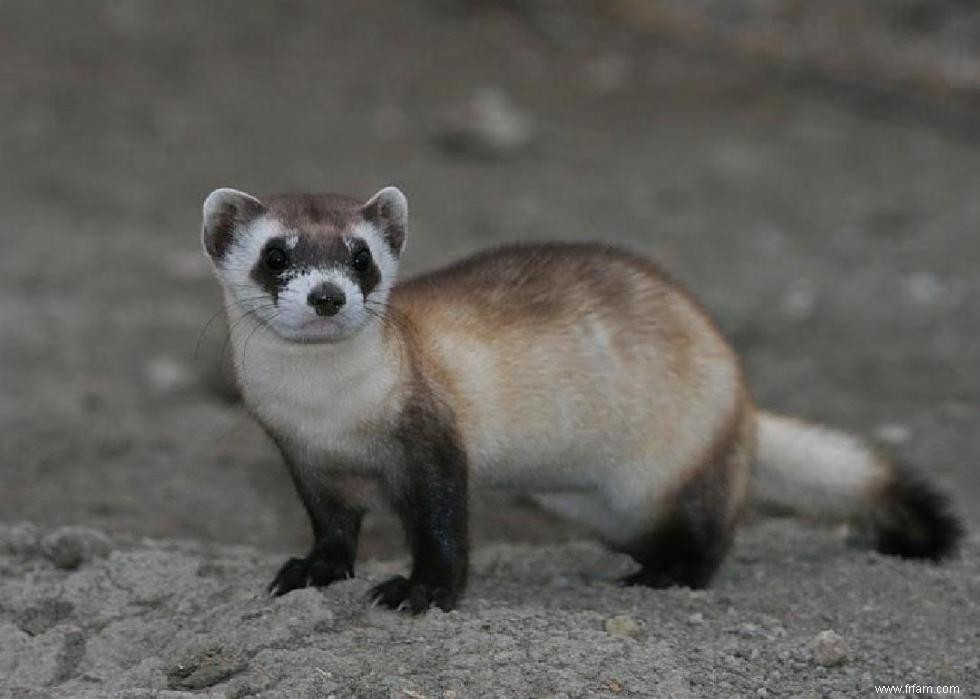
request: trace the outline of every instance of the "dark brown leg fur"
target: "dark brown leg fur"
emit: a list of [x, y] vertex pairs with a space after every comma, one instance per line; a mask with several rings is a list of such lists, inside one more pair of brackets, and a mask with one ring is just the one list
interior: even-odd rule
[[623, 584], [662, 588], [674, 586], [684, 586], [696, 589], [706, 587], [718, 569], [733, 541], [735, 527], [746, 496], [749, 470], [753, 456], [755, 427], [751, 420], [751, 411], [738, 410], [730, 426], [716, 442], [703, 466], [696, 470], [668, 499], [670, 503], [646, 534], [624, 548], [642, 567], [639, 571], [623, 579]]

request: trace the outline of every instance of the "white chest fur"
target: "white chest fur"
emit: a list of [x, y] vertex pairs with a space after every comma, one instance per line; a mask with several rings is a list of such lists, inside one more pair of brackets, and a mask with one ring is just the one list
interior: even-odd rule
[[379, 330], [371, 328], [346, 341], [333, 344], [301, 344], [282, 341], [270, 329], [261, 328], [245, 343], [246, 336], [232, 342], [236, 370], [245, 402], [256, 417], [277, 439], [297, 466], [366, 476], [381, 468], [386, 441], [394, 411], [393, 399], [397, 384], [397, 370], [386, 356]]

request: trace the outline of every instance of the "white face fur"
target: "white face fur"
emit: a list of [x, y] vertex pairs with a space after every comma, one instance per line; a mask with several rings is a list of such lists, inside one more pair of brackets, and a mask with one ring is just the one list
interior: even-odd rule
[[264, 202], [237, 190], [219, 189], [209, 195], [204, 204], [202, 236], [205, 250], [223, 287], [229, 318], [231, 324], [250, 316], [270, 328], [282, 339], [294, 342], [339, 342], [356, 334], [383, 311], [396, 278], [398, 263], [407, 228], [407, 202], [401, 191], [389, 186], [363, 204], [349, 198], [332, 195], [313, 196], [305, 195], [272, 197]]

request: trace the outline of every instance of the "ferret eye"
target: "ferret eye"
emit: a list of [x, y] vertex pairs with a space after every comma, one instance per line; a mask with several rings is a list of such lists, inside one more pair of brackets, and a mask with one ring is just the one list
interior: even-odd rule
[[366, 248], [364, 248], [357, 252], [353, 257], [352, 264], [353, 269], [358, 272], [363, 272], [368, 270], [371, 264], [372, 259], [370, 251]]
[[287, 256], [284, 250], [277, 247], [272, 247], [264, 252], [264, 262], [267, 268], [275, 272], [281, 272], [287, 267]]

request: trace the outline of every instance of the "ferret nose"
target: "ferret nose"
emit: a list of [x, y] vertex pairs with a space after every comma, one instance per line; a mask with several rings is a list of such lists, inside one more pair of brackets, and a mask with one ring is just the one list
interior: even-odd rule
[[319, 316], [331, 316], [337, 314], [345, 304], [346, 300], [344, 292], [334, 284], [330, 283], [323, 283], [312, 290], [307, 297], [308, 302]]

